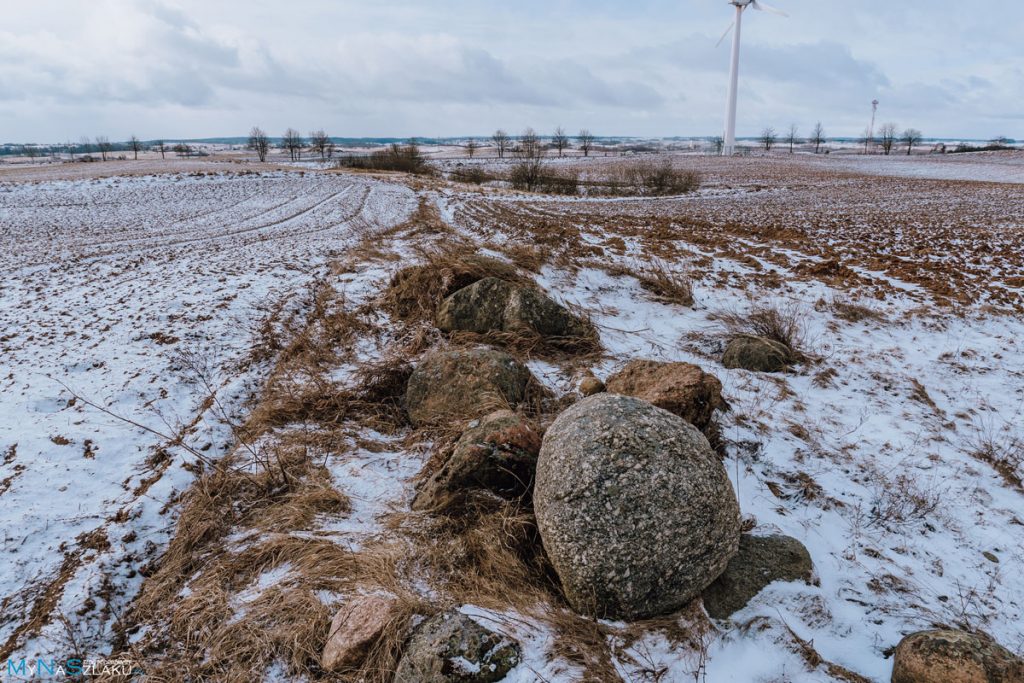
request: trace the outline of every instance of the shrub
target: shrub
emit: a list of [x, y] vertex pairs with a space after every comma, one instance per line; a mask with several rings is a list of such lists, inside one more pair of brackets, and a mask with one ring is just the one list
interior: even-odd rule
[[522, 161], [513, 166], [509, 176], [509, 180], [513, 188], [517, 190], [528, 191], [534, 191], [538, 188], [543, 170], [543, 164], [539, 158], [530, 158]]
[[493, 177], [481, 168], [477, 166], [471, 166], [469, 167], [459, 168], [451, 172], [451, 179], [459, 182], [480, 185], [493, 179]]
[[551, 171], [546, 173], [542, 173], [539, 184], [539, 190], [546, 193], [564, 195], [575, 195], [579, 193], [579, 172], [568, 170], [561, 171]]
[[701, 182], [701, 175], [695, 171], [683, 170], [674, 168], [670, 159], [665, 158], [659, 162], [640, 161], [614, 168], [607, 177], [591, 183], [591, 193], [595, 194], [641, 196], [664, 196], [690, 193], [700, 188]]
[[393, 144], [388, 147], [364, 156], [350, 155], [339, 160], [338, 165], [342, 167], [366, 170], [383, 171], [395, 171], [416, 174], [424, 174], [429, 173], [429, 168], [417, 145], [413, 144], [403, 145]]
[[565, 195], [576, 195], [579, 191], [579, 173], [572, 170], [553, 170], [546, 168], [539, 158], [528, 158], [513, 166], [509, 176], [509, 181], [514, 189], [523, 191], [538, 192]]

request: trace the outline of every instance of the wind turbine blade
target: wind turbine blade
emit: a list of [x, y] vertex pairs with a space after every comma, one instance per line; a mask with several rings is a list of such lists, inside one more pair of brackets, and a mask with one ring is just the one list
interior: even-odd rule
[[716, 44], [716, 48], [720, 46], [725, 40], [733, 30], [735, 26], [735, 20], [729, 24], [729, 25], [723, 34], [720, 39]]
[[788, 14], [776, 8], [770, 6], [763, 3], [758, 0], [754, 0], [751, 4], [755, 10], [763, 11], [785, 17], [789, 16]]

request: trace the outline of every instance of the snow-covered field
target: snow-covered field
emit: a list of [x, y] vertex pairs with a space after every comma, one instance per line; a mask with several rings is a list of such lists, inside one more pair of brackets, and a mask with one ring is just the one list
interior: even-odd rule
[[[93, 646], [102, 641], [117, 613], [88, 610], [85, 601], [95, 594], [108, 595], [115, 610], [136, 592], [146, 567], [165, 545], [174, 520], [169, 507], [192, 480], [176, 438], [215, 459], [233, 440], [216, 407], [209, 404], [211, 388], [226, 411], [236, 411], [260, 382], [265, 366], [248, 362], [256, 324], [280, 303], [300, 296], [329, 260], [370, 227], [404, 221], [417, 204], [406, 187], [343, 176], [274, 173], [235, 175], [179, 175], [0, 184], [0, 504], [3, 552], [0, 556], [0, 654], [64, 654], [71, 635]], [[209, 388], [192, 377], [195, 364], [208, 365], [216, 385]], [[53, 618], [59, 613], [76, 622], [73, 634]], [[118, 417], [86, 405], [88, 400]]]
[[[977, 455], [984, 445], [1024, 453], [1024, 321], [1012, 311], [1021, 297], [1019, 241], [1024, 231], [1020, 187], [869, 178], [871, 171], [812, 160], [706, 162], [707, 187], [698, 195], [670, 200], [564, 200], [465, 190], [440, 183], [409, 186], [361, 176], [308, 173], [140, 177], [0, 184], [0, 458], [3, 529], [1, 658], [65, 653], [74, 639], [90, 652], [109, 653], [112, 627], [169, 541], [179, 495], [195, 477], [175, 439], [211, 459], [232, 448], [232, 436], [220, 413], [239, 414], [264, 377], [268, 362], [249, 362], [254, 326], [278, 305], [294, 307], [317, 276], [341, 293], [349, 309], [372, 303], [394, 271], [416, 258], [410, 243], [431, 237], [411, 231], [383, 237], [372, 254], [336, 273], [324, 267], [369, 230], [402, 224], [424, 199], [454, 233], [501, 259], [514, 248], [541, 248], [548, 260], [535, 279], [555, 297], [590, 311], [608, 353], [591, 368], [602, 378], [633, 358], [692, 361], [720, 378], [732, 409], [722, 416], [729, 472], [745, 515], [756, 521], [755, 533], [781, 532], [799, 538], [811, 552], [820, 585], [775, 584], [705, 639], [707, 660], [658, 629], [632, 639], [625, 624], [604, 623], [612, 665], [626, 681], [842, 681], [807, 658], [806, 648], [873, 681], [888, 681], [891, 651], [903, 634], [939, 623], [985, 630], [1013, 651], [1024, 651], [1024, 491]], [[335, 487], [352, 500], [347, 517], [321, 520], [317, 535], [349, 551], [391, 533], [384, 516], [406, 508], [426, 448], [395, 435], [364, 433], [324, 461]], [[818, 361], [788, 375], [764, 376], [720, 366], [723, 332], [715, 314], [770, 302], [801, 312], [809, 351]], [[581, 668], [552, 654], [555, 635], [542, 618], [463, 604], [464, 613], [519, 640], [525, 659], [507, 681], [582, 680]], [[693, 309], [658, 301], [614, 265], [634, 270], [657, 260], [695, 279]], [[330, 376], [344, 379], [352, 363], [378, 359], [394, 340], [382, 335], [362, 339]], [[285, 558], [236, 596], [240, 606], [289, 577], [290, 567]], [[533, 374], [558, 393], [572, 390], [570, 368], [533, 360]], [[206, 363], [215, 386], [195, 382], [195, 365]], [[87, 405], [87, 401], [159, 432], [160, 436]], [[266, 678], [294, 680], [281, 661]], [[843, 317], [854, 303], [864, 315]], [[969, 296], [951, 296], [950, 283]]]

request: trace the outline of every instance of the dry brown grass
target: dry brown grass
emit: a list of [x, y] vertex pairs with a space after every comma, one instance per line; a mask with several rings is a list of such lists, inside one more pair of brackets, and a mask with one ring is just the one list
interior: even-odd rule
[[693, 291], [693, 280], [683, 268], [673, 265], [662, 259], [656, 258], [645, 264], [635, 261], [627, 263], [602, 259], [590, 259], [583, 261], [584, 265], [600, 269], [614, 277], [631, 277], [637, 280], [641, 287], [652, 295], [655, 301], [689, 307], [694, 304]]
[[717, 312], [715, 317], [729, 335], [744, 334], [767, 338], [780, 343], [787, 347], [793, 355], [793, 360], [797, 362], [808, 360], [806, 329], [807, 311], [795, 302], [786, 304], [770, 302], [756, 305], [747, 310], [729, 310]]
[[688, 275], [659, 259], [655, 259], [639, 271], [638, 279], [642, 288], [654, 295], [656, 300], [688, 307], [694, 304], [692, 279]]
[[464, 245], [421, 249], [418, 255], [421, 263], [401, 270], [393, 277], [381, 300], [382, 308], [399, 320], [407, 323], [422, 320], [433, 320], [437, 310], [443, 300], [456, 291], [488, 277], [494, 277], [524, 285], [532, 285], [532, 281], [521, 273], [514, 265], [476, 254], [472, 247]]
[[841, 320], [852, 323], [857, 323], [865, 321], [884, 321], [885, 317], [881, 312], [870, 306], [859, 302], [847, 297], [841, 296], [835, 296], [827, 306], [835, 317]]
[[1008, 485], [1018, 490], [1024, 491], [1024, 439], [1016, 426], [1019, 422], [1019, 416], [1012, 420], [982, 419], [976, 421], [971, 435], [968, 440], [967, 449], [972, 456], [992, 467]]
[[586, 365], [600, 356], [603, 350], [597, 328], [588, 318], [580, 316], [585, 324], [586, 331], [584, 335], [560, 337], [540, 335], [529, 330], [497, 331], [482, 333], [459, 331], [447, 334], [447, 339], [455, 346], [469, 348], [485, 345], [497, 346], [507, 351], [514, 356], [525, 359], [540, 358]]

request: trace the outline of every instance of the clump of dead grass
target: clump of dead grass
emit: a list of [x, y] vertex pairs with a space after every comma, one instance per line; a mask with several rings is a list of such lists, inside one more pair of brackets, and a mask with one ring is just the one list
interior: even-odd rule
[[872, 307], [846, 297], [836, 296], [826, 305], [835, 317], [841, 320], [852, 323], [857, 323], [867, 321], [883, 321], [885, 318], [884, 314]]
[[637, 272], [637, 278], [642, 288], [654, 295], [657, 301], [688, 307], [694, 305], [693, 288], [693, 282], [689, 275], [659, 259], [655, 259]]
[[587, 265], [600, 269], [614, 277], [631, 277], [637, 280], [642, 289], [650, 293], [656, 301], [688, 307], [694, 305], [693, 286], [693, 279], [685, 268], [660, 258], [653, 258], [645, 263], [634, 261], [628, 262], [610, 261], [599, 259], [590, 260]]
[[420, 249], [419, 255], [420, 264], [404, 268], [395, 274], [384, 293], [381, 302], [382, 308], [396, 318], [407, 323], [433, 319], [440, 304], [449, 295], [482, 279], [494, 277], [524, 285], [533, 284], [514, 265], [495, 259], [478, 255], [471, 246], [453, 246]]
[[728, 310], [717, 312], [715, 317], [729, 336], [748, 335], [766, 338], [780, 343], [790, 350], [794, 362], [806, 361], [809, 357], [807, 338], [807, 311], [796, 302], [788, 303], [765, 302], [754, 306], [746, 310]]
[[1019, 423], [1019, 419], [1012, 420], [980, 419], [975, 422], [972, 435], [968, 440], [967, 449], [974, 458], [991, 466], [1003, 479], [1007, 484], [1019, 490], [1024, 490], [1024, 438], [1016, 427]]

